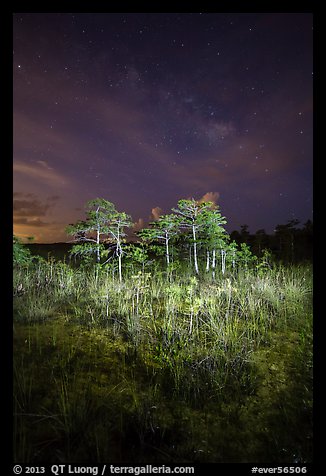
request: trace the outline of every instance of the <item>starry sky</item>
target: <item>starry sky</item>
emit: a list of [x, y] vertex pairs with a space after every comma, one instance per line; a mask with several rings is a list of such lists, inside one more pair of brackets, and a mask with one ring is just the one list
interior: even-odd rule
[[271, 234], [277, 224], [283, 224], [295, 218], [302, 224], [312, 217], [313, 119], [313, 15], [309, 13], [14, 13], [13, 18], [13, 211], [14, 233], [20, 237], [34, 236], [36, 242], [53, 242], [70, 240], [64, 231], [65, 226], [85, 217], [84, 206], [87, 201], [99, 197], [114, 203], [117, 209], [131, 215], [136, 231], [161, 214], [169, 213], [181, 198], [209, 199], [217, 203], [228, 222], [226, 229], [231, 232], [246, 223], [253, 234], [260, 228]]

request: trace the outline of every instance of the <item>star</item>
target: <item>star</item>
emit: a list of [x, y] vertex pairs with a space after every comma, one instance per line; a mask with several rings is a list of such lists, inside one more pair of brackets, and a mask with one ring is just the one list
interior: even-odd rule
[[[312, 173], [311, 95], [311, 17], [307, 14], [215, 14], [123, 13], [119, 14], [75, 13], [21, 13], [15, 17], [13, 42], [14, 56], [13, 71], [14, 77], [15, 179], [18, 192], [42, 194], [45, 187], [43, 178], [56, 185], [62, 176], [73, 185], [62, 192], [62, 201], [82, 207], [86, 200], [99, 195], [95, 184], [107, 183], [104, 197], [132, 215], [146, 217], [148, 207], [160, 206], [168, 212], [178, 198], [185, 198], [198, 191], [198, 199], [209, 190], [219, 190], [231, 231], [237, 227], [240, 218], [254, 228], [271, 227], [272, 218], [281, 223], [290, 207], [298, 209], [303, 222], [311, 212], [303, 203], [312, 193], [303, 191]], [[289, 204], [280, 208], [281, 200], [276, 204], [271, 203], [270, 196], [282, 197], [277, 185], [287, 183]], [[231, 193], [236, 191], [241, 203], [247, 203], [246, 213], [242, 218], [232, 208]], [[53, 163], [53, 170], [45, 172], [35, 168], [28, 162], [39, 159]], [[257, 199], [266, 214], [257, 215], [252, 211]], [[65, 220], [74, 221], [73, 210], [67, 206]], [[145, 198], [140, 191], [142, 187], [154, 192]], [[94, 164], [95, 168], [91, 173], [87, 167]], [[85, 175], [92, 179], [85, 184]]]

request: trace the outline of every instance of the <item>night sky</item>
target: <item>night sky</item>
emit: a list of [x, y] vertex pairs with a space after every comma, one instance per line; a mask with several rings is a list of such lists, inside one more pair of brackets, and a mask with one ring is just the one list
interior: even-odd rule
[[229, 233], [247, 223], [251, 233], [263, 228], [270, 234], [277, 224], [283, 224], [295, 218], [302, 224], [312, 218], [313, 114], [313, 43], [312, 14], [303, 13], [14, 13], [13, 18], [13, 37], [14, 233], [21, 237], [34, 236], [36, 242], [68, 241], [64, 226], [85, 218], [84, 207], [86, 201], [99, 197], [114, 203], [117, 209], [131, 215], [137, 230], [162, 213], [169, 213], [181, 198], [209, 199], [219, 204], [221, 212], [227, 219]]

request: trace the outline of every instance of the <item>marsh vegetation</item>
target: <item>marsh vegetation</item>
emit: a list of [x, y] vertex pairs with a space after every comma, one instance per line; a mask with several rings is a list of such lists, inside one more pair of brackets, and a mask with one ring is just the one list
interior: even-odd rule
[[311, 461], [312, 351], [311, 267], [307, 266], [284, 267], [279, 264], [261, 274], [255, 269], [199, 279], [190, 273], [177, 274], [131, 268], [122, 284], [113, 268], [73, 268], [67, 264], [50, 260], [16, 268], [14, 274], [14, 404], [15, 460], [29, 462], [51, 461], [180, 462]]
[[[275, 260], [266, 249], [259, 258], [251, 254], [248, 246], [227, 242], [222, 232], [214, 234], [219, 240], [198, 240], [195, 256], [193, 234], [189, 247], [170, 238], [168, 252], [165, 230], [172, 223], [165, 216], [154, 238], [162, 236], [161, 245], [158, 241], [150, 248], [143, 243], [124, 245], [115, 243], [116, 257], [95, 241], [95, 259], [85, 259], [80, 243], [71, 256], [82, 260], [32, 258], [22, 244], [15, 243], [14, 288], [14, 460], [27, 463], [52, 462], [164, 463], [233, 462], [303, 463], [312, 461], [312, 272], [311, 264], [285, 264]], [[150, 232], [144, 232], [144, 237], [154, 239]], [[214, 222], [210, 231], [221, 225]], [[203, 230], [198, 227], [197, 238]]]

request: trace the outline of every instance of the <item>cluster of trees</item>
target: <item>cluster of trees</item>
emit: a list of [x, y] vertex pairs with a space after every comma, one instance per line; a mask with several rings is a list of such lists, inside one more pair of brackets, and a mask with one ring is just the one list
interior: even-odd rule
[[150, 227], [142, 230], [137, 234], [146, 242], [155, 242], [155, 240], [160, 240], [164, 242], [165, 246], [166, 264], [170, 265], [170, 258], [169, 243], [171, 239], [177, 240], [183, 233], [183, 238], [188, 238], [188, 242], [192, 253], [195, 272], [199, 275], [198, 256], [198, 245], [205, 246], [207, 257], [207, 264], [208, 270], [210, 262], [215, 269], [216, 257], [216, 250], [224, 247], [228, 236], [222, 225], [226, 223], [226, 219], [219, 212], [218, 207], [211, 202], [199, 202], [192, 199], [190, 200], [179, 200], [177, 207], [172, 209], [172, 214], [160, 216], [157, 221], [150, 223]]
[[145, 260], [149, 252], [157, 255], [164, 254], [167, 270], [179, 260], [187, 257], [197, 276], [204, 267], [207, 272], [211, 271], [214, 278], [218, 261], [224, 275], [227, 263], [235, 267], [236, 262], [243, 262], [246, 266], [254, 257], [246, 243], [241, 243], [239, 248], [230, 238], [224, 227], [226, 220], [221, 214], [217, 205], [210, 201], [202, 202], [191, 199], [178, 201], [177, 207], [173, 208], [171, 214], [162, 215], [157, 220], [150, 223], [148, 228], [144, 228], [137, 233], [141, 247], [133, 246], [125, 246], [126, 230], [132, 226], [132, 221], [130, 216], [123, 212], [118, 212], [113, 204], [103, 199], [95, 199], [86, 203], [86, 220], [69, 225], [66, 229], [67, 233], [73, 236], [73, 241], [77, 243], [72, 247], [71, 254], [82, 258], [95, 256], [98, 263], [106, 264], [110, 259], [116, 257], [118, 261], [119, 277], [122, 281], [122, 257], [125, 253], [140, 262]]
[[91, 256], [95, 253], [97, 263], [100, 263], [102, 256], [108, 257], [109, 251], [103, 244], [108, 243], [113, 244], [114, 248], [114, 253], [118, 259], [119, 273], [120, 281], [122, 278], [122, 255], [123, 253], [122, 244], [125, 240], [125, 229], [132, 227], [132, 221], [130, 216], [123, 212], [118, 212], [113, 203], [103, 199], [97, 198], [86, 203], [86, 214], [87, 216], [85, 221], [79, 221], [75, 224], [71, 224], [66, 228], [66, 232], [74, 237], [74, 241], [79, 243], [72, 248], [72, 254], [84, 257]]
[[[301, 230], [297, 228], [299, 221], [293, 220], [284, 225], [277, 225], [274, 235], [269, 235], [263, 230], [259, 230], [254, 234], [250, 234], [247, 225], [242, 225], [240, 231], [234, 231], [229, 235], [223, 226], [228, 222], [221, 214], [217, 205], [209, 201], [203, 202], [192, 199], [178, 201], [177, 207], [172, 208], [172, 212], [161, 216], [137, 233], [139, 241], [131, 245], [126, 244], [127, 231], [131, 229], [133, 224], [130, 216], [124, 212], [119, 212], [113, 203], [99, 197], [86, 203], [86, 218], [66, 227], [66, 232], [74, 238], [70, 254], [84, 261], [96, 262], [103, 265], [116, 258], [120, 282], [122, 278], [122, 256], [127, 256], [135, 262], [144, 263], [151, 256], [164, 256], [167, 269], [172, 269], [181, 261], [188, 260], [196, 275], [202, 270], [212, 273], [213, 278], [218, 265], [224, 275], [227, 266], [234, 268], [239, 264], [245, 267], [261, 257], [260, 265], [269, 266], [271, 254], [284, 261], [292, 262], [303, 259], [310, 259], [312, 254], [312, 222], [308, 221]], [[21, 263], [26, 262], [32, 257], [14, 236], [14, 261]]]
[[313, 224], [310, 219], [299, 229], [299, 220], [290, 220], [288, 223], [275, 226], [274, 234], [267, 234], [264, 229], [259, 229], [253, 234], [249, 233], [248, 225], [242, 225], [239, 231], [234, 231], [230, 234], [231, 240], [235, 241], [239, 244], [246, 243], [255, 255], [259, 257], [262, 255], [264, 249], [269, 249], [275, 257], [283, 262], [292, 263], [312, 259], [313, 253]]

